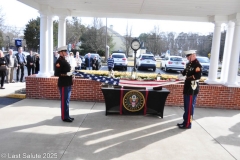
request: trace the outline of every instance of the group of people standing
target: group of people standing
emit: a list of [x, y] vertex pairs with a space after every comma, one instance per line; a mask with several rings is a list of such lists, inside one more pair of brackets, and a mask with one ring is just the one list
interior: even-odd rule
[[91, 53], [88, 53], [87, 57], [85, 59], [86, 70], [98, 70], [99, 68], [99, 64], [98, 60], [96, 56], [93, 58], [91, 57]]
[[33, 53], [34, 52], [30, 51], [30, 54], [25, 57], [25, 56], [23, 53], [23, 48], [21, 47], [18, 48], [18, 53], [14, 54], [12, 49], [9, 50], [7, 55], [5, 57], [2, 51], [0, 49], [0, 71], [1, 85], [0, 89], [6, 89], [2, 86], [4, 86], [4, 82], [6, 78], [6, 83], [15, 83], [14, 79], [13, 81], [13, 75], [15, 69], [16, 71], [16, 81], [19, 82], [23, 82], [24, 74], [24, 69], [26, 65], [28, 71], [28, 75], [37, 74], [39, 70], [39, 59], [40, 61], [38, 54], [33, 55]]

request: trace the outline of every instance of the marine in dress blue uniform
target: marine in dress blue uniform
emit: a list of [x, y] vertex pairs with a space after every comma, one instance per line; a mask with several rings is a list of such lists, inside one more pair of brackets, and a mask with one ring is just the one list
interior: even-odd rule
[[71, 87], [73, 84], [72, 76], [70, 70], [71, 72], [71, 67], [69, 63], [65, 60], [65, 56], [67, 55], [67, 46], [63, 46], [63, 47], [58, 48], [58, 52], [60, 55], [55, 64], [55, 70], [54, 75], [59, 77], [58, 80], [58, 86], [60, 94], [61, 100], [61, 119], [65, 122], [71, 122], [75, 119], [69, 116], [69, 104], [71, 93]]
[[180, 129], [190, 129], [192, 126], [192, 121], [194, 112], [194, 108], [196, 103], [197, 96], [199, 92], [199, 79], [201, 78], [202, 72], [202, 67], [198, 60], [196, 58], [196, 50], [190, 50], [185, 52], [186, 56], [189, 61], [186, 65], [186, 67], [182, 73], [183, 76], [186, 76], [186, 80], [185, 78], [183, 93], [184, 97], [184, 106], [183, 123], [180, 124], [180, 123], [177, 124]]

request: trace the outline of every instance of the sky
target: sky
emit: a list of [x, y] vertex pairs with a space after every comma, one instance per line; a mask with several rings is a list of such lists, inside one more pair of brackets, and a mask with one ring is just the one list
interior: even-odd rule
[[[214, 30], [214, 24], [211, 23], [195, 22], [169, 21], [153, 20], [128, 19], [107, 18], [107, 22], [107, 26], [113, 25], [113, 30], [114, 30], [123, 36], [126, 32], [126, 27], [127, 25], [132, 28], [132, 33], [133, 37], [137, 37], [142, 33], [148, 33], [152, 31], [154, 27], [155, 26], [159, 26], [160, 32], [174, 32], [178, 33], [183, 32], [187, 32], [185, 33], [192, 32], [202, 34], [208, 34]], [[5, 15], [5, 25], [14, 27], [18, 27], [18, 28], [23, 30], [28, 22], [28, 21], [32, 19], [36, 19], [40, 15], [37, 10], [34, 9], [22, 3], [15, 0], [0, 0], [0, 5], [2, 9], [2, 11]], [[90, 17], [79, 17], [84, 25], [91, 25], [94, 18]], [[103, 18], [103, 25], [105, 25], [106, 19], [106, 18]], [[57, 17], [54, 18], [57, 19]]]

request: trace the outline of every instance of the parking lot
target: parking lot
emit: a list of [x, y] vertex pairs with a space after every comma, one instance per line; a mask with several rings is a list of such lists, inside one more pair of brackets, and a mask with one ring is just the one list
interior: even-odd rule
[[[156, 67], [157, 67], [155, 71], [151, 70], [153, 69], [150, 69], [146, 70], [148, 69], [142, 70], [137, 70], [137, 72], [142, 73], [154, 73], [158, 74], [158, 73], [162, 74], [175, 75], [177, 75], [181, 73], [178, 71], [171, 71], [165, 72], [164, 70], [160, 69], [161, 61], [162, 60], [157, 60]], [[131, 72], [133, 69], [134, 62], [133, 59], [128, 59], [128, 66], [126, 71], [121, 69], [117, 69], [117, 71], [122, 72]], [[108, 69], [107, 65], [103, 63], [102, 67], [99, 69], [102, 70], [107, 71]], [[203, 77], [207, 77], [205, 74]], [[220, 72], [217, 74], [220, 75]]]
[[[145, 70], [147, 69], [143, 70], [137, 70], [137, 72], [142, 73], [154, 73], [158, 74], [158, 73], [162, 74], [175, 75], [177, 75], [181, 73], [178, 71], [171, 71], [165, 72], [164, 70], [160, 69], [161, 60], [157, 60], [156, 67], [157, 67], [155, 71], [154, 71], [151, 69]], [[132, 58], [129, 58], [128, 61], [128, 65], [127, 70], [124, 70], [120, 68], [117, 69], [117, 71], [122, 72], [131, 72], [133, 69], [134, 62]], [[100, 69], [99, 70], [107, 71], [108, 69], [107, 65], [106, 63], [102, 63], [102, 65]], [[24, 75], [27, 76], [27, 69], [25, 66], [24, 73], [25, 71]], [[12, 79], [16, 80], [16, 69], [14, 72], [14, 78]], [[221, 74], [221, 72], [218, 72], [218, 76], [222, 75]], [[203, 75], [202, 77], [207, 77], [207, 75]], [[221, 63], [220, 65], [219, 63], [219, 67], [222, 67]], [[26, 79], [22, 80], [25, 81], [25, 80]]]

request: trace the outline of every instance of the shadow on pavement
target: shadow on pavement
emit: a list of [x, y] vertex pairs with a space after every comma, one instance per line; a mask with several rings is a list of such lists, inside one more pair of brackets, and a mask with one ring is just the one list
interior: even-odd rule
[[23, 100], [21, 99], [14, 98], [0, 97], [0, 98], [0, 108], [2, 108], [17, 102]]

